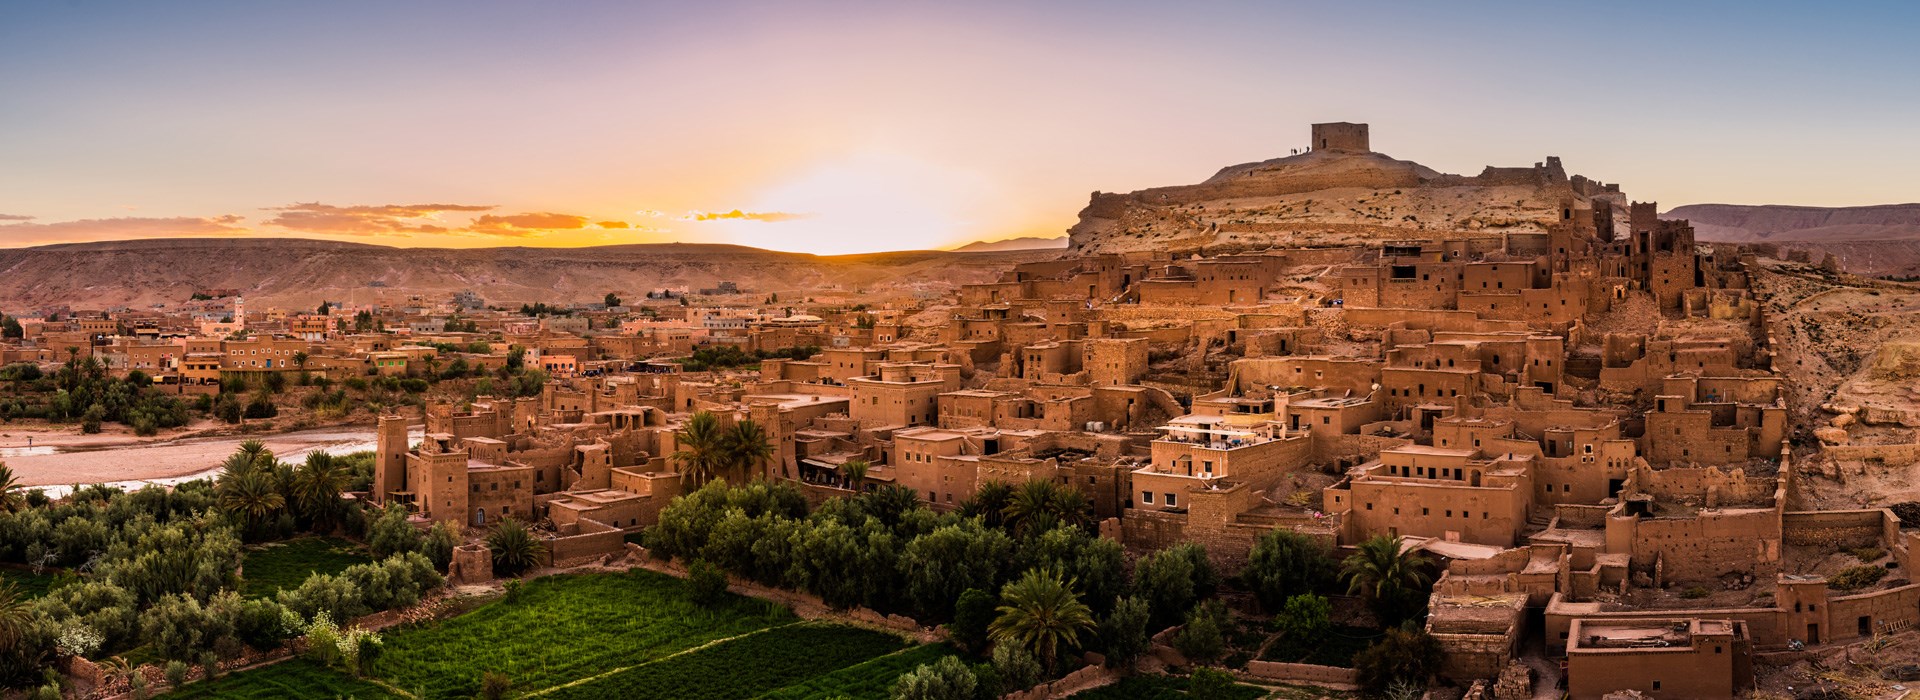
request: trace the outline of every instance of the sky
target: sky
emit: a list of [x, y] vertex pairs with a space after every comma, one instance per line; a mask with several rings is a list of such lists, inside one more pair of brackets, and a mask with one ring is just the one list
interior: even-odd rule
[[414, 247], [569, 246], [664, 242], [731, 243], [820, 254], [949, 247], [975, 240], [1061, 235], [1092, 193], [1199, 182], [1223, 166], [1278, 157], [1306, 144], [1311, 122], [1370, 122], [1374, 150], [1453, 173], [1562, 157], [1570, 172], [1618, 184], [1639, 201], [1843, 206], [1920, 201], [1920, 41], [1920, 3], [1162, 2], [670, 2], [120, 2], [0, 1], [0, 247], [165, 236], [297, 236]]

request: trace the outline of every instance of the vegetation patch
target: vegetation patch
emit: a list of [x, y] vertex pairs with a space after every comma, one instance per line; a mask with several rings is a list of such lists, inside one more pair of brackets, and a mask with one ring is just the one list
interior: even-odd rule
[[244, 559], [242, 592], [248, 598], [270, 597], [280, 590], [297, 588], [312, 574], [337, 574], [352, 566], [374, 561], [362, 547], [347, 540], [329, 537], [305, 537], [248, 549]]
[[931, 664], [946, 656], [957, 656], [960, 652], [946, 644], [930, 644], [915, 647], [876, 658], [823, 675], [806, 680], [760, 696], [761, 700], [798, 700], [818, 698], [880, 698], [888, 696], [900, 676], [909, 672], [924, 664]]
[[678, 656], [630, 668], [580, 684], [563, 687], [543, 696], [554, 698], [622, 698], [633, 700], [652, 698], [686, 700], [748, 698], [784, 688], [900, 649], [905, 644], [898, 636], [844, 625], [803, 623], [754, 633]]
[[1289, 663], [1302, 663], [1347, 668], [1353, 668], [1354, 657], [1382, 635], [1379, 630], [1346, 625], [1333, 625], [1325, 633], [1315, 637], [1294, 639], [1284, 634], [1274, 640], [1261, 655], [1260, 660]]
[[187, 700], [195, 698], [230, 698], [272, 700], [331, 700], [335, 698], [354, 698], [358, 700], [376, 700], [400, 697], [369, 681], [353, 678], [307, 659], [296, 659], [238, 673], [210, 681], [194, 682], [161, 697], [167, 700]]
[[[1164, 675], [1146, 675], [1125, 677], [1116, 683], [1085, 691], [1069, 696], [1071, 700], [1182, 700], [1195, 696], [1188, 692], [1190, 678]], [[1227, 700], [1252, 700], [1266, 696], [1267, 690], [1254, 686], [1241, 684], [1232, 686], [1224, 697]]]
[[23, 597], [31, 599], [43, 596], [62, 581], [62, 577], [52, 573], [35, 574], [26, 569], [6, 567], [0, 567], [0, 586], [8, 584], [15, 586]]
[[[531, 580], [509, 595], [465, 615], [432, 625], [389, 631], [374, 674], [423, 697], [471, 697], [479, 691], [483, 674], [490, 671], [506, 675], [516, 693], [540, 690], [660, 658], [706, 643], [794, 621], [791, 611], [771, 603], [730, 594], [708, 608], [693, 603], [684, 581], [641, 569], [625, 573], [552, 576]], [[747, 667], [767, 660], [751, 659]], [[817, 651], [803, 648], [803, 656]]]

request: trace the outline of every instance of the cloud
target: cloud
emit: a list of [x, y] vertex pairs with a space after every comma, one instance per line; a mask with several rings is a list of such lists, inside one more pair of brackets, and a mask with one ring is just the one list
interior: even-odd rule
[[221, 236], [248, 234], [251, 230], [241, 224], [244, 218], [235, 214], [209, 217], [130, 217], [77, 220], [45, 223], [27, 222], [0, 225], [0, 236], [10, 245], [45, 243], [56, 243], [164, 237]]
[[22, 215], [0, 214], [0, 221], [29, 221], [37, 217]]
[[811, 215], [802, 213], [774, 212], [744, 212], [738, 208], [727, 212], [690, 211], [679, 219], [687, 221], [742, 220], [747, 220], [765, 222], [778, 222], [804, 218]]
[[548, 212], [531, 212], [511, 215], [483, 215], [475, 219], [465, 232], [474, 234], [519, 237], [538, 236], [550, 231], [561, 230], [576, 230], [586, 228], [590, 221], [586, 216]]
[[634, 212], [636, 215], [645, 218], [662, 218], [667, 216], [665, 213], [657, 210], [641, 209]]
[[629, 223], [622, 221], [601, 221], [595, 223], [595, 226], [602, 229], [628, 229], [632, 227]]
[[266, 209], [280, 213], [264, 223], [303, 232], [343, 235], [402, 235], [414, 233], [449, 233], [450, 227], [419, 220], [433, 218], [446, 212], [481, 212], [495, 209], [492, 205], [434, 204], [402, 204], [339, 206], [310, 202]]

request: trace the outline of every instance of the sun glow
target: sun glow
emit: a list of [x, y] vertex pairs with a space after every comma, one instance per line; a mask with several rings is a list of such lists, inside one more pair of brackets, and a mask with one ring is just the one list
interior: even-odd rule
[[767, 249], [824, 254], [833, 254], [941, 248], [985, 234], [977, 217], [994, 194], [990, 183], [975, 174], [894, 155], [868, 153], [817, 164], [747, 199], [746, 210], [779, 219], [722, 218], [705, 223], [722, 233], [725, 241]]

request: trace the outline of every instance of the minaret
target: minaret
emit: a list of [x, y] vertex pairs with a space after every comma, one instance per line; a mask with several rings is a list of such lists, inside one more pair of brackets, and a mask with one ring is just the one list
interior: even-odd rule
[[236, 330], [242, 330], [246, 328], [246, 320], [244, 308], [244, 298], [239, 296], [235, 297], [233, 316], [236, 326]]

